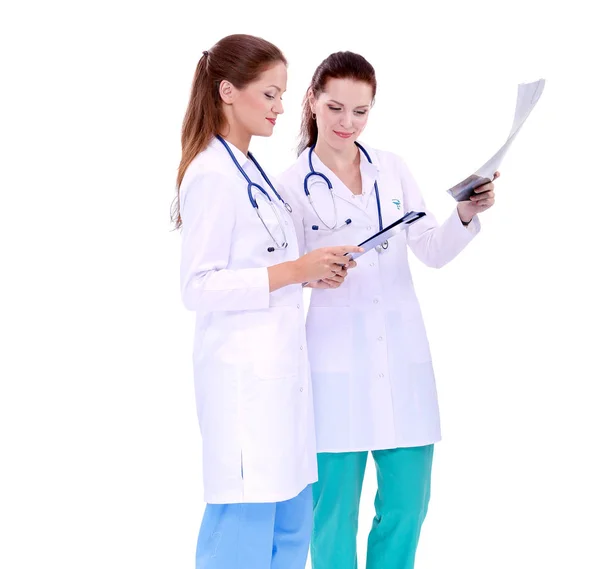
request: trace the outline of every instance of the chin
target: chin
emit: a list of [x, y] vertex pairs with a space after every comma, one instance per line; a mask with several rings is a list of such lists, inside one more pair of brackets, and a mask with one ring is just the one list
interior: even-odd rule
[[253, 134], [253, 136], [268, 137], [272, 136], [274, 129], [274, 127], [270, 127], [268, 126], [262, 129], [257, 129]]
[[342, 150], [346, 148], [351, 145], [353, 145], [357, 137], [354, 136], [347, 139], [342, 139], [333, 132], [330, 138], [330, 145], [337, 149]]

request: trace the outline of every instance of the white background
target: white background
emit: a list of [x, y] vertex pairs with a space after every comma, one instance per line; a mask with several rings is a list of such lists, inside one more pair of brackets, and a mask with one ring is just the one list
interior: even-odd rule
[[[267, 170], [277, 175], [293, 161], [301, 99], [316, 65], [333, 51], [349, 49], [365, 55], [377, 69], [380, 91], [363, 141], [402, 154], [419, 182], [430, 210], [442, 221], [455, 205], [444, 190], [475, 170], [503, 143], [510, 129], [518, 82], [547, 78], [546, 90], [503, 163], [495, 207], [482, 216], [483, 232], [454, 263], [439, 271], [412, 264], [429, 334], [438, 380], [444, 440], [436, 448], [430, 512], [424, 526], [417, 561], [418, 569], [560, 568], [599, 569], [600, 507], [598, 453], [599, 417], [598, 190], [599, 125], [598, 35], [591, 3], [573, 0], [554, 9], [549, 2], [308, 2], [103, 2], [23, 2], [2, 10], [0, 41], [2, 80], [0, 115], [1, 239], [0, 392], [0, 565], [4, 568], [193, 568], [195, 541], [203, 509], [200, 440], [195, 413], [191, 363], [193, 315], [183, 310], [178, 290], [179, 234], [170, 231], [169, 212], [180, 153], [179, 132], [195, 66], [202, 51], [230, 32], [259, 34], [279, 46], [290, 60], [286, 110], [272, 139], [255, 139], [253, 149]], [[373, 513], [374, 473], [370, 462], [363, 492], [359, 537], [360, 566]]]

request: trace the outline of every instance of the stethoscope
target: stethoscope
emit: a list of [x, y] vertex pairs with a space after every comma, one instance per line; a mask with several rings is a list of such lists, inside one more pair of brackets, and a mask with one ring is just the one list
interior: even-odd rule
[[[315, 146], [310, 147], [308, 154], [308, 160], [310, 171], [305, 177], [304, 182], [304, 191], [315, 214], [322, 224], [328, 229], [332, 231], [338, 230], [353, 222], [350, 218], [345, 220], [342, 224], [338, 225], [337, 206], [332, 183], [326, 175], [320, 172], [315, 171], [312, 161], [312, 156]], [[326, 182], [331, 199], [333, 203], [334, 215], [334, 224], [331, 226], [325, 222], [318, 212], [315, 206], [308, 188], [308, 182], [313, 175], [321, 178]], [[383, 231], [383, 225], [378, 185], [377, 180], [375, 180], [374, 185], [378, 215], [379, 231]], [[354, 143], [365, 156], [370, 164], [372, 164], [372, 160], [364, 147], [357, 142]], [[387, 249], [389, 245], [387, 240], [376, 248], [380, 252]], [[313, 225], [312, 229], [318, 232], [319, 226]]]
[[[269, 195], [263, 187], [256, 183], [252, 182], [237, 160], [230, 147], [221, 136], [217, 135], [216, 138], [223, 144], [240, 173], [244, 176], [248, 184], [247, 189], [248, 197], [259, 218], [275, 245], [267, 248], [268, 252], [285, 249], [288, 245], [286, 234], [281, 218], [276, 206]], [[266, 199], [276, 217], [280, 229], [284, 239], [280, 243], [271, 232], [261, 215], [257, 201], [253, 195], [252, 188], [257, 188]], [[283, 199], [273, 186], [266, 174], [258, 162], [249, 151], [248, 156], [257, 168], [262, 176], [278, 199], [281, 201], [287, 211], [291, 213], [293, 208], [286, 202]]]

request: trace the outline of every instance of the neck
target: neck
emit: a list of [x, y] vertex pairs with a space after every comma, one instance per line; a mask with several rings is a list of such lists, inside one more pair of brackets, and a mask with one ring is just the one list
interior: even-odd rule
[[251, 136], [248, 132], [235, 125], [230, 122], [228, 126], [228, 130], [227, 134], [221, 134], [222, 138], [223, 138], [229, 143], [233, 145], [241, 151], [247, 156], [248, 153]]
[[335, 149], [318, 136], [315, 148], [315, 152], [323, 164], [333, 171], [346, 171], [350, 168], [356, 165], [360, 165], [359, 148], [354, 144], [342, 150]]

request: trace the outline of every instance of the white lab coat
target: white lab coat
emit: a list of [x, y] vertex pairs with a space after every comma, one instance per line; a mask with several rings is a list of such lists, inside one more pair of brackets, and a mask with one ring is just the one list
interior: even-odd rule
[[[439, 268], [456, 256], [481, 229], [477, 217], [465, 228], [456, 211], [440, 226], [426, 208], [419, 189], [403, 160], [392, 153], [375, 150], [364, 145], [374, 163], [369, 163], [361, 151], [360, 164], [364, 196], [353, 197], [351, 191], [312, 153], [315, 171], [325, 174], [332, 182], [340, 220], [352, 219], [352, 223], [336, 231], [327, 230], [316, 216], [304, 193], [303, 182], [308, 170], [308, 150], [303, 152], [293, 166], [278, 178], [279, 190], [292, 207], [301, 253], [329, 245], [357, 245], [378, 230], [378, 221], [374, 182], [378, 181], [384, 228], [410, 210], [426, 211], [427, 215], [390, 240], [388, 250], [382, 253], [373, 250], [360, 257], [343, 284], [336, 290], [313, 289], [307, 319], [307, 337], [314, 394], [318, 452], [349, 452], [425, 445], [439, 441], [441, 436], [436, 388], [428, 341], [408, 262], [407, 246], [424, 264]], [[313, 175], [308, 190], [320, 180]]]
[[270, 293], [267, 266], [298, 259], [298, 249], [293, 223], [254, 165], [240, 150], [230, 145], [238, 161], [250, 178], [267, 190], [279, 209], [285, 225], [289, 245], [286, 249], [266, 252], [273, 243], [248, 199], [247, 183], [220, 142], [214, 138], [207, 149], [199, 154], [187, 169], [181, 185], [180, 204], [182, 227], [181, 288], [184, 306], [197, 313], [193, 357], [197, 408], [203, 444], [203, 465], [205, 502], [212, 503], [276, 502], [293, 498], [317, 478], [312, 389], [309, 376], [301, 285], [291, 285]]

